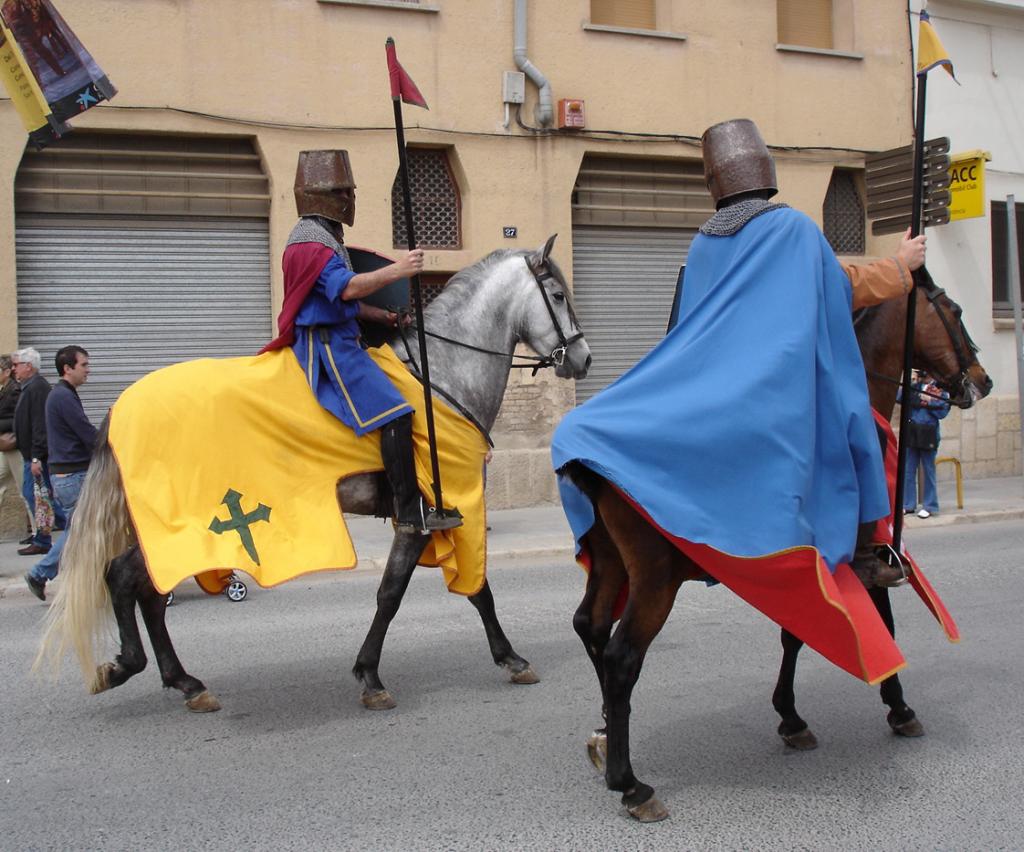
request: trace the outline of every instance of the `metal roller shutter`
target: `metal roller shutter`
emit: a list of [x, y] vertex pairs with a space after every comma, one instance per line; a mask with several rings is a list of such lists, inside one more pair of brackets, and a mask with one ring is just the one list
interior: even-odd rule
[[272, 326], [267, 219], [179, 217], [126, 219], [117, 217], [28, 214], [18, 217], [16, 233], [19, 346], [33, 346], [41, 352], [43, 374], [54, 381], [53, 355], [58, 348], [72, 343], [88, 349], [94, 371], [81, 393], [86, 412], [97, 425], [121, 390], [153, 369], [196, 357], [251, 355], [268, 340]]
[[664, 336], [680, 267], [684, 262], [695, 231], [678, 229], [607, 228], [578, 227], [574, 229], [573, 267], [575, 308], [593, 354], [593, 364], [586, 378], [576, 382], [577, 403], [581, 403], [623, 374], [661, 340]]
[[619, 377], [663, 338], [679, 273], [697, 229], [714, 211], [704, 182], [702, 164], [694, 160], [625, 158], [588, 155], [583, 161], [573, 193], [573, 291], [577, 313], [593, 354], [593, 364], [587, 378], [576, 383], [577, 403], [582, 402]]
[[268, 230], [269, 184], [251, 138], [155, 135], [82, 130], [44, 151], [26, 151], [15, 180], [19, 346], [33, 346], [41, 352], [43, 374], [55, 381], [53, 355], [62, 345], [77, 344], [89, 350], [94, 370], [81, 395], [87, 412], [97, 424], [124, 387], [154, 369], [195, 357], [249, 355], [266, 342], [272, 329]]

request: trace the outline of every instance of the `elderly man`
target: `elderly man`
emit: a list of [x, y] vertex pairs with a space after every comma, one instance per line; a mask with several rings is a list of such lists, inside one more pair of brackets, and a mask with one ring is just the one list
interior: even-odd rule
[[[65, 346], [56, 353], [55, 366], [61, 378], [46, 400], [45, 410], [47, 439], [55, 505], [63, 509], [69, 526], [86, 474], [96, 440], [97, 431], [85, 414], [77, 389], [87, 381], [90, 369], [88, 352], [79, 346]], [[41, 600], [45, 600], [45, 584], [57, 576], [60, 556], [67, 534], [24, 576], [28, 587]]]
[[[40, 359], [38, 351], [30, 347], [13, 352], [12, 363], [15, 378], [22, 387], [15, 412], [14, 425], [18, 449], [22, 455], [24, 469], [22, 493], [31, 515], [35, 515], [34, 485], [38, 479], [52, 493], [48, 463], [48, 449], [45, 418], [45, 405], [51, 389], [50, 383], [39, 373]], [[37, 526], [30, 543], [17, 551], [21, 556], [41, 555], [49, 552], [52, 543], [50, 529]], [[54, 506], [55, 526], [63, 529], [66, 519], [59, 507]]]
[[[14, 414], [20, 392], [20, 387], [14, 377], [11, 357], [3, 354], [0, 358], [0, 435], [12, 435], [14, 431]], [[0, 449], [0, 503], [6, 493], [8, 472], [17, 492], [21, 495], [23, 488], [23, 461], [16, 447], [10, 449], [8, 445]], [[20, 543], [27, 544], [31, 542], [31, 531], [29, 537]]]

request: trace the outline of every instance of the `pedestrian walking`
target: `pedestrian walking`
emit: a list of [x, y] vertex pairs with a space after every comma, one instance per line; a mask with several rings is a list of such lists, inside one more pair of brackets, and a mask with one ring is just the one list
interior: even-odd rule
[[36, 349], [30, 347], [13, 352], [12, 359], [13, 374], [21, 389], [14, 415], [14, 430], [18, 449], [23, 461], [22, 494], [32, 519], [34, 532], [32, 539], [26, 546], [18, 550], [18, 554], [27, 556], [46, 554], [51, 548], [51, 524], [63, 530], [65, 518], [61, 510], [54, 508], [53, 520], [40, 523], [36, 515], [36, 490], [47, 496], [52, 493], [48, 463], [48, 450], [45, 420], [45, 404], [51, 390], [50, 383], [39, 373], [40, 355]]
[[61, 378], [46, 399], [45, 414], [50, 470], [56, 507], [62, 508], [66, 518], [66, 531], [57, 542], [25, 576], [28, 587], [41, 600], [45, 600], [45, 584], [57, 576], [61, 554], [96, 441], [97, 431], [85, 414], [77, 389], [87, 381], [90, 369], [88, 352], [79, 346], [66, 346], [58, 351], [55, 358], [55, 366]]
[[[9, 483], [13, 483], [19, 496], [22, 494], [22, 485], [24, 470], [23, 461], [17, 449], [16, 437], [14, 433], [14, 415], [20, 393], [20, 387], [13, 374], [13, 362], [9, 355], [0, 356], [0, 504], [5, 497]], [[24, 544], [31, 543], [32, 528], [30, 519], [27, 528], [30, 536], [19, 543]]]

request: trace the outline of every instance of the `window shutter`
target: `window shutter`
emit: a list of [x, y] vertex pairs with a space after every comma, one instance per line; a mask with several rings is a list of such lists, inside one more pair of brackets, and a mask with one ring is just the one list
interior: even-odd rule
[[777, 0], [778, 30], [778, 43], [826, 49], [834, 48], [833, 33], [833, 19], [832, 0]]
[[651, 30], [656, 29], [655, 0], [591, 0], [591, 23], [600, 25]]

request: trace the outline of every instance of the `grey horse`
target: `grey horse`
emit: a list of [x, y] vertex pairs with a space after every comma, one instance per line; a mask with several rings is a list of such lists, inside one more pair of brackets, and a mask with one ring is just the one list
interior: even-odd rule
[[[104, 429], [89, 470], [62, 559], [60, 589], [48, 615], [39, 660], [59, 660], [67, 649], [74, 649], [93, 694], [118, 686], [145, 668], [146, 658], [134, 610], [140, 608], [164, 685], [182, 691], [188, 709], [201, 713], [220, 709], [220, 703], [201, 681], [187, 673], [176, 655], [165, 622], [166, 596], [157, 591], [150, 580], [127, 512], [121, 477]], [[457, 406], [486, 433], [497, 418], [518, 342], [525, 343], [562, 378], [584, 378], [591, 363], [590, 351], [575, 318], [565, 278], [550, 256], [554, 235], [538, 251], [500, 250], [456, 274], [424, 313], [430, 376], [436, 395]], [[362, 685], [362, 701], [369, 709], [388, 709], [396, 705], [377, 672], [387, 629], [395, 616], [428, 537], [418, 533], [396, 533], [377, 596], [377, 608], [372, 625], [358, 653], [353, 672]], [[494, 662], [508, 670], [513, 683], [535, 683], [538, 679], [529, 663], [515, 652], [499, 624], [490, 587], [486, 582], [470, 600], [481, 616]], [[337, 496], [343, 512], [376, 515], [387, 486], [382, 473], [354, 475], [338, 483]], [[95, 665], [111, 605], [118, 625], [121, 647], [114, 661]], [[391, 342], [399, 356], [417, 370], [420, 356], [415, 344], [398, 337]]]

